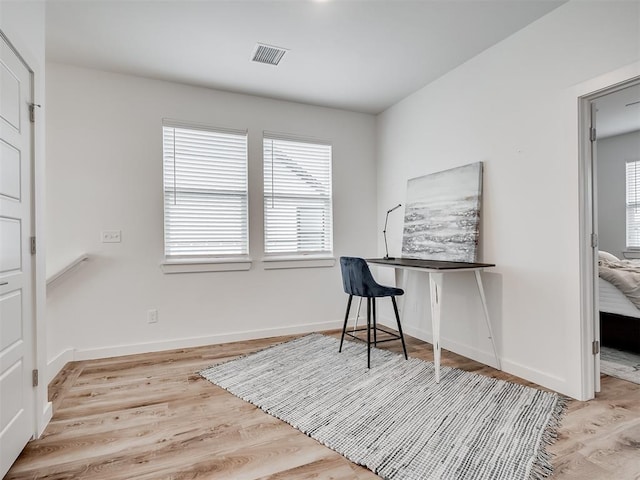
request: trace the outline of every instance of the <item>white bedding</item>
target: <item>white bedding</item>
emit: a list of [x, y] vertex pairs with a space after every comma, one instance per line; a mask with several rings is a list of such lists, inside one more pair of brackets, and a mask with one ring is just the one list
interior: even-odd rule
[[599, 310], [602, 312], [611, 313], [631, 317], [640, 318], [640, 310], [617, 288], [606, 280], [599, 278]]

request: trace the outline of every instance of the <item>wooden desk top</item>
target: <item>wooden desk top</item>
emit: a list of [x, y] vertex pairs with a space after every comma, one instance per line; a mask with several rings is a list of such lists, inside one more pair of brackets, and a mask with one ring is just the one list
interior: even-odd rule
[[368, 263], [385, 265], [399, 267], [442, 271], [446, 270], [479, 269], [492, 267], [496, 264], [482, 263], [456, 262], [435, 260], [417, 259], [396, 257], [398, 258], [388, 259], [381, 258], [365, 259]]

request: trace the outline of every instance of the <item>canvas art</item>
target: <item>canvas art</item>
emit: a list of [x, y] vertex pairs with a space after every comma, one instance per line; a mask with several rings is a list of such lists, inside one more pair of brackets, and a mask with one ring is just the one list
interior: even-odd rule
[[402, 256], [408, 258], [468, 262], [477, 262], [477, 256], [482, 188], [482, 161], [408, 180], [403, 237]]

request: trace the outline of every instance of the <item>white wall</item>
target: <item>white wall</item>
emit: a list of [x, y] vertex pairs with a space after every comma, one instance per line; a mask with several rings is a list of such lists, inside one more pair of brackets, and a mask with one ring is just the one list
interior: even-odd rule
[[[481, 260], [498, 264], [484, 275], [494, 329], [505, 370], [577, 398], [583, 397], [580, 328], [579, 185], [577, 85], [640, 60], [639, 2], [569, 2], [395, 105], [378, 117], [378, 211], [405, 199], [407, 179], [475, 161], [484, 161], [484, 192], [481, 231]], [[442, 334], [444, 346], [490, 361], [491, 350], [482, 325], [482, 318], [471, 277], [461, 282], [445, 281]], [[429, 315], [422, 304], [405, 309], [406, 330], [427, 339], [430, 331]], [[402, 214], [389, 221], [391, 250], [398, 254], [401, 248]], [[424, 280], [409, 284], [407, 300], [411, 294], [429, 298]]]
[[[342, 288], [339, 267], [265, 270], [262, 261], [263, 232], [262, 193], [262, 130], [290, 133], [330, 140], [333, 144], [334, 250], [336, 257], [343, 254], [371, 255], [376, 249], [375, 121], [374, 116], [230, 93], [58, 64], [47, 64], [47, 155], [48, 271], [50, 275], [83, 252], [89, 254], [91, 259], [48, 291], [48, 348], [52, 375], [70, 358], [86, 358], [338, 327], [346, 300]], [[163, 257], [163, 220], [161, 118], [167, 118], [238, 129], [249, 129], [250, 254], [254, 261], [251, 271], [179, 274], [163, 274], [159, 265]], [[100, 230], [122, 230], [122, 244], [100, 244]], [[159, 312], [159, 323], [147, 324], [147, 310], [154, 308]]]
[[[45, 105], [45, 2], [32, 2], [0, 1], [0, 28], [29, 65], [34, 74], [34, 99], [37, 104]], [[37, 254], [35, 258], [35, 282], [34, 286], [35, 300], [35, 363], [34, 368], [46, 373], [47, 361], [46, 343], [45, 256], [45, 198], [44, 194], [45, 184], [45, 120], [42, 110], [37, 110], [34, 134], [34, 230], [37, 240]], [[44, 429], [52, 415], [51, 405], [48, 401], [47, 382], [41, 382], [36, 389], [36, 417], [35, 434], [39, 435]]]
[[626, 182], [625, 163], [631, 160], [640, 160], [640, 131], [600, 139], [597, 143], [598, 233], [600, 250], [608, 251], [620, 258], [624, 258], [623, 252], [626, 248], [626, 212], [625, 203]]

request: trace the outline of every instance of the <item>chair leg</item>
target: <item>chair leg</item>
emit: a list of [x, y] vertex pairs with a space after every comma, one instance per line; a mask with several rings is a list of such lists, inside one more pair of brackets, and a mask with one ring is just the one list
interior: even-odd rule
[[378, 316], [376, 312], [376, 298], [374, 297], [370, 300], [373, 305], [373, 346], [376, 347], [378, 346]]
[[404, 353], [405, 359], [408, 359], [406, 347], [404, 338], [400, 321], [398, 309], [395, 297], [393, 295], [391, 298], [393, 305], [397, 323], [398, 329], [400, 336]]
[[347, 326], [348, 317], [352, 301], [353, 295], [349, 295], [345, 317], [342, 333], [339, 350], [339, 352], [341, 352], [343, 344], [345, 334]]
[[370, 369], [370, 364], [371, 344], [370, 339], [371, 321], [371, 305], [372, 299], [368, 297], [367, 300], [367, 368]]

